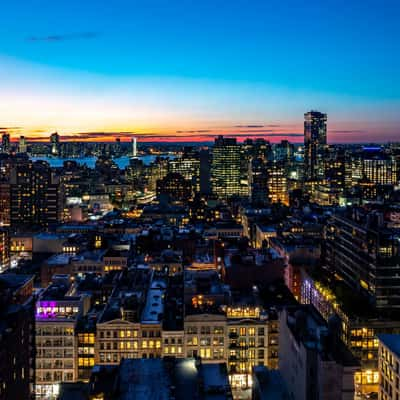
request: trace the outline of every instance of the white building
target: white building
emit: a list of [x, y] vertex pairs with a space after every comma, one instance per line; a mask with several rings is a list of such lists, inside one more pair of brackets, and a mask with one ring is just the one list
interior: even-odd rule
[[78, 378], [77, 353], [76, 326], [79, 317], [87, 313], [90, 303], [90, 299], [87, 295], [81, 296], [72, 296], [67, 285], [59, 284], [52, 284], [42, 294], [36, 304], [36, 332], [35, 336], [36, 348], [36, 376], [35, 393], [37, 399], [53, 399], [57, 398], [59, 391], [59, 384], [62, 382], [76, 382]]

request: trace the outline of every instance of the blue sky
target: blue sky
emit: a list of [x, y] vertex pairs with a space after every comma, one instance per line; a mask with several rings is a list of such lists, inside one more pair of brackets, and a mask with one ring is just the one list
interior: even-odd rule
[[3, 2], [0, 7], [2, 22], [0, 26], [0, 81], [6, 94], [0, 102], [0, 127], [20, 127], [27, 132], [48, 133], [55, 127], [67, 135], [75, 132], [124, 130], [141, 133], [151, 131], [165, 136], [177, 130], [213, 129], [217, 127], [229, 133], [239, 123], [247, 124], [276, 125], [276, 132], [301, 132], [302, 113], [312, 107], [327, 112], [333, 140], [342, 141], [359, 140], [358, 136], [372, 140], [394, 140], [398, 134], [400, 95], [400, 34], [399, 29], [400, 1], [307, 1], [172, 1], [74, 1], [24, 1]]

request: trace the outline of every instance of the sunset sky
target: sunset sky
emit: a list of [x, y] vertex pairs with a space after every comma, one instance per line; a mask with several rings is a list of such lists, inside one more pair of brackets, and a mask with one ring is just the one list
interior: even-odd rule
[[400, 140], [400, 2], [396, 0], [372, 1], [316, 0], [302, 1], [286, 0], [209, 0], [193, 1], [157, 0], [70, 1], [24, 0], [0, 2], [0, 132], [10, 132], [14, 138], [24, 135], [37, 140], [47, 140], [50, 133], [57, 130], [64, 140], [114, 140], [117, 136], [126, 139], [135, 134], [141, 141], [211, 141], [216, 134], [227, 134], [242, 137], [263, 137], [275, 142], [285, 138], [295, 142], [303, 141], [303, 113], [313, 108], [328, 113], [328, 138], [330, 142], [363, 142]]

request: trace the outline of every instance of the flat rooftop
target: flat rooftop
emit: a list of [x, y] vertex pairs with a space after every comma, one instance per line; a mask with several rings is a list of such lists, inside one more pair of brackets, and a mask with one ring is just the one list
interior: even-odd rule
[[161, 279], [156, 279], [152, 281], [152, 282], [148, 291], [147, 296], [145, 307], [142, 314], [142, 323], [156, 323], [160, 322], [164, 312], [164, 296], [166, 291], [167, 285], [165, 281]]

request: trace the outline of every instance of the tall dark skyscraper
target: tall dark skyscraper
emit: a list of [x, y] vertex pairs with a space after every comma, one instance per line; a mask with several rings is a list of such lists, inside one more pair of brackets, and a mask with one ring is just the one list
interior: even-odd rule
[[250, 200], [254, 203], [266, 203], [268, 200], [268, 180], [267, 169], [264, 161], [260, 158], [255, 158], [250, 160], [248, 170], [249, 194]]
[[60, 138], [58, 133], [56, 132], [52, 134], [51, 134], [50, 138], [51, 146], [51, 154], [56, 156], [59, 155], [60, 151]]
[[1, 151], [3, 153], [9, 153], [10, 151], [10, 134], [6, 133], [5, 132], [2, 136]]
[[199, 171], [200, 177], [200, 192], [201, 194], [205, 194], [207, 195], [211, 193], [210, 176], [210, 153], [209, 149], [201, 149], [199, 153], [200, 165], [200, 173]]
[[240, 148], [234, 138], [226, 138], [219, 136], [215, 141], [213, 149], [213, 155], [211, 172], [212, 176], [212, 183], [213, 193], [220, 198], [227, 198], [240, 193]]
[[327, 114], [316, 111], [311, 111], [304, 114], [304, 144], [305, 148], [304, 159], [305, 173], [304, 175], [306, 180], [313, 180], [317, 179], [320, 160], [322, 151], [327, 143]]

